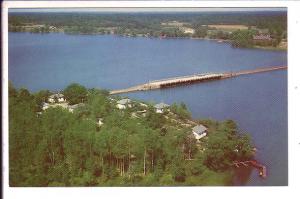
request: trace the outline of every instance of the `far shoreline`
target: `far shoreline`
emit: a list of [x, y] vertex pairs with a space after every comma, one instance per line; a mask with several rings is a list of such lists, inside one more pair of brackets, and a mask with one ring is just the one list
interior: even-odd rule
[[[22, 31], [13, 32], [15, 31], [10, 31], [7, 33], [22, 33], [41, 34], [58, 33], [66, 35], [75, 35], [73, 36], [80, 35], [107, 36], [116, 36], [120, 37], [137, 38], [135, 37], [142, 38], [148, 38], [153, 39], [151, 38], [158, 39], [184, 39], [197, 40], [214, 41], [220, 43], [230, 43], [231, 45], [232, 40], [220, 39], [209, 38], [195, 37], [164, 37], [148, 36], [140, 35], [130, 36], [123, 34], [111, 34], [91, 33], [68, 33], [63, 31], [49, 32], [43, 33], [39, 32], [35, 33], [36, 32]], [[283, 51], [287, 51], [287, 48], [276, 47], [270, 46], [254, 46], [256, 45], [249, 47], [234, 47], [232, 48], [247, 49], [255, 49], [268, 50]]]

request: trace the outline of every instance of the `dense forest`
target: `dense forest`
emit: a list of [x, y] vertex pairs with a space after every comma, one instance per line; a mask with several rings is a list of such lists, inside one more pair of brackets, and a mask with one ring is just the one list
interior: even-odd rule
[[[271, 12], [208, 12], [201, 13], [197, 12], [185, 13], [83, 13], [19, 13], [9, 12], [9, 31], [14, 32], [22, 32], [24, 31], [38, 33], [59, 32], [63, 32], [67, 34], [113, 34], [129, 36], [164, 37], [172, 38], [176, 37], [199, 38], [203, 38], [229, 40], [233, 41], [233, 46], [238, 47], [269, 46], [277, 47], [281, 41], [287, 39], [287, 17], [286, 12]], [[261, 33], [270, 35], [271, 39], [266, 41], [261, 41], [257, 42], [253, 41], [253, 36]], [[210, 26], [214, 24], [217, 25], [242, 25], [247, 29], [234, 28], [230, 30]]]
[[[71, 84], [62, 91], [69, 104], [84, 104], [71, 112], [60, 106], [53, 107], [43, 110], [43, 106], [52, 93], [46, 89], [32, 94], [25, 88], [16, 89], [10, 82], [9, 87], [9, 178], [10, 186], [140, 186], [209, 185], [231, 185], [234, 177], [233, 160], [250, 160], [254, 156], [249, 136], [239, 133], [237, 126], [234, 121], [228, 120], [221, 122], [210, 120], [198, 120], [193, 122], [204, 124], [208, 129], [208, 135], [197, 143], [191, 133], [191, 128], [187, 124], [191, 120], [191, 115], [184, 103], [172, 104], [169, 111], [161, 114], [156, 113], [151, 103], [134, 101], [132, 107], [121, 110], [116, 107], [116, 101], [121, 98], [117, 96], [109, 96], [107, 90], [89, 89], [77, 84]], [[144, 115], [139, 117], [133, 114], [145, 109], [147, 105], [147, 110]], [[96, 122], [100, 117], [103, 122], [101, 126]]]

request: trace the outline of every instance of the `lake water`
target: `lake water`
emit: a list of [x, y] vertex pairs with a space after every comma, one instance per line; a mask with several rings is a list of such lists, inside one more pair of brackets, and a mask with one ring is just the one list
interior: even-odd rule
[[[44, 34], [18, 33], [9, 33], [9, 78], [16, 87], [25, 87], [32, 91], [47, 89], [55, 91], [62, 89], [72, 82], [76, 82], [90, 88], [94, 87], [110, 89], [120, 89], [153, 80], [162, 78], [209, 72], [235, 71], [260, 67], [287, 65], [287, 52], [255, 49], [242, 49], [232, 48], [230, 44], [212, 41], [185, 39], [166, 39], [132, 38], [113, 36], [85, 35], [66, 35], [59, 33]], [[210, 118], [219, 120], [232, 119], [237, 122], [241, 131], [250, 133], [257, 150], [256, 159], [267, 166], [267, 179], [260, 179], [256, 170], [252, 171], [246, 185], [288, 185], [287, 120], [287, 71], [275, 71], [273, 72], [263, 73], [217, 81], [153, 91], [130, 93], [125, 95], [133, 98], [157, 102], [171, 103], [176, 102], [185, 102], [191, 111], [194, 118]]]

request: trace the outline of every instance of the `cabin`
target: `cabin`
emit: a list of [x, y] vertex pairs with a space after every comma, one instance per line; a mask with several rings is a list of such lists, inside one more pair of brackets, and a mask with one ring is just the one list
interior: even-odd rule
[[66, 102], [66, 99], [65, 99], [63, 94], [59, 93], [55, 93], [57, 94], [50, 95], [48, 99], [48, 102], [53, 103], [58, 102], [59, 103]]
[[119, 109], [126, 109], [127, 107], [131, 108], [132, 107], [131, 102], [131, 100], [126, 98], [127, 99], [124, 99], [117, 101], [117, 103], [116, 107]]
[[169, 105], [164, 103], [161, 103], [157, 104], [154, 106], [156, 110], [156, 113], [162, 113], [168, 109], [169, 107]]
[[201, 125], [196, 125], [198, 126], [193, 127], [192, 132], [196, 140], [199, 140], [207, 135], [207, 128], [205, 126]]
[[184, 32], [186, 34], [194, 34], [195, 32], [195, 30], [191, 28], [185, 27], [181, 27], [180, 30]]
[[103, 124], [103, 119], [101, 118], [97, 118], [97, 122], [98, 126], [102, 126]]

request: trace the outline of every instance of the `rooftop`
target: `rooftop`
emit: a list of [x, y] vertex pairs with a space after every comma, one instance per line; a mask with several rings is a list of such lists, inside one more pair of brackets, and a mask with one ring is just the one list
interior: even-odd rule
[[169, 105], [164, 103], [158, 103], [160, 104], [156, 104], [154, 107], [157, 109], [161, 109], [169, 107]]
[[194, 127], [193, 127], [192, 131], [198, 134], [201, 134], [207, 130], [208, 129], [204, 126], [200, 124], [201, 125], [198, 125]]
[[50, 95], [49, 98], [54, 98], [55, 97], [59, 98], [64, 97], [64, 95], [60, 93], [55, 93], [57, 94]]
[[129, 99], [123, 99], [116, 102], [119, 104], [124, 105], [125, 105], [131, 102], [131, 100]]

